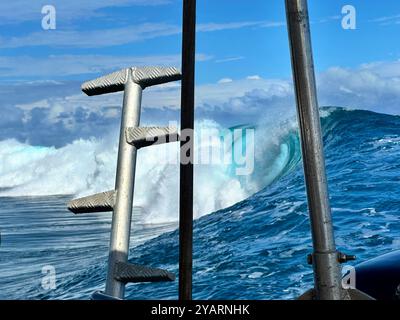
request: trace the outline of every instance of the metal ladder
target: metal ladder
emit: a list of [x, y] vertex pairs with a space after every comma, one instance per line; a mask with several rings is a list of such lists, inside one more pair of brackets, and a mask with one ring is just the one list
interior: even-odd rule
[[[125, 285], [129, 282], [144, 282], [175, 281], [175, 276], [171, 273], [164, 270], [128, 264], [129, 241], [130, 233], [137, 149], [152, 145], [156, 139], [158, 143], [180, 141], [181, 145], [186, 145], [186, 152], [181, 147], [180, 158], [179, 241], [179, 300], [192, 300], [192, 263], [193, 241], [193, 175], [194, 143], [193, 138], [194, 118], [196, 12], [196, 0], [183, 0], [182, 45], [182, 75], [177, 68], [145, 67], [136, 67], [125, 69], [83, 84], [82, 88], [83, 92], [90, 96], [115, 92], [124, 91], [124, 98], [119, 143], [118, 161], [116, 177], [115, 190], [110, 191], [74, 200], [68, 204], [68, 209], [76, 214], [84, 213], [113, 211], [111, 234], [106, 285], [105, 292], [96, 291], [91, 298], [101, 300], [120, 299], [124, 297]], [[143, 128], [139, 127], [142, 90], [147, 87], [181, 79], [181, 132], [186, 133], [180, 138], [176, 128], [161, 128], [157, 127]]]
[[132, 282], [146, 282], [173, 281], [176, 277], [171, 273], [164, 270], [146, 267], [128, 263], [128, 257], [135, 175], [137, 152], [140, 148], [147, 147], [155, 144], [179, 141], [177, 128], [139, 127], [141, 110], [142, 90], [148, 87], [181, 79], [180, 71], [176, 68], [154, 67], [131, 67], [82, 84], [82, 91], [90, 96], [99, 95], [120, 91], [124, 91], [119, 143], [118, 159], [115, 186], [115, 190], [109, 191], [70, 201], [67, 208], [75, 214], [85, 213], [113, 211], [107, 278], [105, 292], [97, 292], [93, 295], [93, 299], [124, 299], [125, 284]]

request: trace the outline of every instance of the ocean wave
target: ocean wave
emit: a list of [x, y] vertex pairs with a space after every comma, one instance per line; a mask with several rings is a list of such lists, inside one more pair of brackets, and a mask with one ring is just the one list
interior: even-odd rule
[[[236, 176], [236, 165], [196, 165], [196, 203], [197, 217], [220, 207], [230, 206], [194, 220], [193, 299], [294, 299], [313, 286], [312, 268], [307, 264], [306, 257], [312, 250], [312, 245], [303, 170], [300, 165], [300, 148], [295, 119], [281, 119], [279, 123], [238, 126], [243, 129], [256, 127], [254, 174], [247, 176]], [[358, 263], [399, 248], [400, 222], [398, 215], [400, 192], [399, 186], [400, 154], [398, 147], [400, 132], [400, 117], [339, 108], [323, 109], [322, 116], [328, 181], [337, 249], [356, 255]], [[3, 272], [0, 276], [0, 283], [5, 289], [0, 294], [3, 298], [34, 299], [88, 299], [95, 290], [104, 290], [111, 216], [106, 214], [95, 214], [75, 216], [66, 210], [65, 204], [71, 196], [43, 197], [1, 198], [0, 223], [2, 227]], [[116, 151], [115, 136], [98, 140], [78, 141], [59, 149], [38, 148], [12, 141], [2, 141], [0, 160], [2, 193], [24, 194], [35, 184], [36, 192], [49, 190], [66, 191], [78, 194], [105, 190], [114, 178]], [[160, 150], [156, 147], [141, 151], [135, 198], [151, 214], [145, 217], [152, 223], [175, 218], [177, 207], [172, 199], [177, 189], [177, 165], [156, 165]], [[138, 223], [134, 216], [131, 236], [129, 260], [134, 263], [162, 268], [178, 274], [179, 248], [179, 231], [174, 223], [168, 225]], [[133, 284], [127, 286], [126, 299], [177, 299], [177, 282]], [[43, 290], [40, 284], [44, 264], [54, 266], [57, 271], [57, 289], [50, 291]], [[227, 131], [214, 122], [206, 121], [196, 126], [210, 130]], [[216, 148], [219, 143], [215, 140], [197, 144], [198, 148]], [[236, 139], [226, 151], [244, 146]], [[40, 183], [34, 180], [40, 177], [44, 178]]]
[[[195, 159], [195, 188], [194, 213], [196, 218], [242, 201], [269, 185], [295, 168], [301, 159], [301, 152], [296, 117], [269, 122], [225, 128], [211, 120], [196, 121], [196, 131], [195, 154], [200, 157], [205, 154], [221, 156], [218, 161], [203, 163], [204, 158]], [[0, 141], [0, 196], [20, 196], [69, 195], [82, 196], [113, 189], [114, 185], [117, 155], [117, 132], [112, 132], [100, 138], [87, 140], [77, 140], [61, 148], [34, 146], [13, 140]], [[142, 149], [138, 153], [134, 205], [140, 211], [144, 222], [172, 222], [178, 220], [178, 192], [179, 188], [178, 143], [174, 143]], [[334, 107], [328, 107], [321, 110], [322, 125], [326, 147], [346, 148], [352, 142], [350, 133], [361, 128], [360, 120], [379, 121], [380, 115], [369, 111], [351, 110]], [[239, 166], [235, 161], [225, 162], [233, 154], [251, 146], [254, 150], [253, 165], [253, 169], [250, 174], [237, 175]], [[385, 136], [378, 138], [371, 137], [371, 142], [375, 147], [388, 148], [398, 146], [398, 136]], [[243, 133], [233, 136], [232, 143], [227, 146], [219, 139], [232, 133], [236, 130]], [[254, 129], [254, 139], [246, 140], [245, 132]]]
[[[198, 217], [232, 205], [247, 198], [271, 183], [295, 166], [300, 158], [300, 149], [295, 127], [295, 119], [288, 119], [277, 125], [238, 126], [233, 128], [224, 128], [213, 120], [203, 120], [196, 123], [196, 131], [195, 154], [201, 157], [205, 154], [222, 155], [220, 161], [204, 162], [204, 158], [195, 159], [195, 186], [194, 215]], [[14, 140], [0, 141], [0, 196], [14, 196], [73, 195], [82, 196], [112, 189], [114, 185], [118, 145], [116, 131], [100, 138], [87, 140], [77, 140], [61, 148], [34, 146]], [[179, 147], [177, 143], [165, 144], [142, 149], [138, 153], [134, 205], [141, 213], [145, 222], [165, 222], [178, 221], [179, 166], [178, 165]], [[237, 175], [238, 170], [244, 164], [231, 160], [232, 155], [236, 152], [241, 153], [243, 147], [255, 151], [246, 160], [253, 161], [251, 174]], [[254, 139], [247, 139], [246, 133], [254, 129]], [[233, 133], [239, 129], [239, 136]], [[220, 142], [225, 139], [232, 143]], [[231, 135], [231, 140], [225, 138]]]

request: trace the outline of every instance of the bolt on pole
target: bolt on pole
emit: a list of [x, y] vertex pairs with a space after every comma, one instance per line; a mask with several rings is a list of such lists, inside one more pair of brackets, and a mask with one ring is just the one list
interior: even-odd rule
[[[183, 0], [182, 64], [181, 110], [181, 127], [180, 182], [180, 213], [179, 240], [180, 246], [179, 269], [179, 300], [192, 300], [192, 273], [193, 239], [193, 175], [194, 143], [193, 139], [194, 121], [194, 107], [195, 75], [195, 46], [196, 24], [196, 0]], [[186, 154], [187, 149], [190, 154]]]
[[315, 293], [316, 299], [323, 300], [342, 300], [341, 273], [334, 238], [327, 184], [319, 110], [317, 97], [308, 13], [307, 0], [286, 0], [286, 11], [294, 82], [301, 139], [303, 161], [310, 219], [314, 251], [312, 257], [314, 271]]

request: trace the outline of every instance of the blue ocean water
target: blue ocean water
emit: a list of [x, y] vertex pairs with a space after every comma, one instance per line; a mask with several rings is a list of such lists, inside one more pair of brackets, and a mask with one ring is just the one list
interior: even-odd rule
[[[257, 158], [255, 170], [259, 191], [228, 207], [200, 217], [194, 224], [194, 254], [193, 295], [195, 299], [293, 299], [312, 286], [311, 268], [306, 262], [306, 255], [311, 252], [311, 242], [299, 142], [297, 131], [290, 128], [279, 135], [275, 144], [267, 146], [277, 150], [264, 153]], [[344, 252], [357, 255], [359, 262], [400, 248], [400, 117], [358, 110], [347, 110], [340, 108], [328, 108], [323, 110], [322, 124], [324, 135], [327, 169], [332, 210], [338, 248]], [[93, 291], [104, 288], [108, 240], [110, 228], [110, 216], [106, 214], [75, 216], [68, 212], [65, 204], [72, 196], [32, 196], [28, 197], [4, 196], [0, 199], [0, 229], [1, 233], [0, 260], [0, 299], [88, 299]], [[173, 272], [178, 273], [178, 236], [176, 221], [153, 224], [135, 217], [132, 229], [130, 260], [135, 263], [168, 269]], [[173, 283], [131, 284], [127, 286], [127, 299], [177, 299], [177, 282]], [[53, 266], [56, 271], [56, 289], [47, 291], [41, 287], [43, 266]], [[6, 195], [13, 187], [2, 187]], [[279, 126], [290, 126], [285, 122]]]

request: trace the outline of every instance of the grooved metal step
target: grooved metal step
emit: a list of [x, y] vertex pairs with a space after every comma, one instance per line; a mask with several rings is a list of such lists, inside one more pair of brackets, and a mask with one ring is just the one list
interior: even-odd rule
[[115, 203], [115, 199], [116, 191], [112, 190], [113, 191], [104, 192], [89, 196], [77, 199], [71, 200], [68, 204], [68, 209], [76, 214], [98, 212], [105, 212], [112, 211]]
[[92, 300], [97, 300], [101, 301], [114, 300], [114, 301], [123, 300], [106, 294], [104, 292], [98, 291], [96, 291], [92, 294], [91, 299]]
[[177, 128], [173, 127], [139, 127], [135, 128], [127, 128], [125, 131], [126, 140], [129, 144], [134, 145], [137, 149], [155, 144], [174, 142], [178, 141], [179, 139]]
[[177, 68], [173, 67], [131, 67], [110, 74], [84, 83], [81, 88], [83, 92], [90, 96], [122, 91], [124, 90], [125, 86], [129, 79], [129, 73], [131, 76], [131, 80], [142, 87], [143, 89], [147, 87], [164, 83], [180, 80], [181, 78], [181, 73]]
[[126, 283], [151, 282], [175, 281], [175, 275], [165, 270], [160, 269], [156, 268], [152, 268], [139, 265], [120, 262], [115, 265], [114, 278], [119, 281]]

